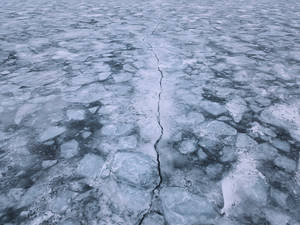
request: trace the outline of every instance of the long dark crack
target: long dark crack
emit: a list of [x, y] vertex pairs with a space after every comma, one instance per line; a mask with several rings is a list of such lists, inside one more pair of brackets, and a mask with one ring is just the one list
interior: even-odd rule
[[158, 96], [157, 111], [157, 122], [160, 128], [160, 134], [154, 145], [154, 148], [156, 152], [157, 157], [158, 171], [160, 179], [159, 184], [155, 187], [154, 192], [159, 189], [160, 186], [162, 182], [162, 177], [160, 163], [160, 156], [158, 148], [158, 145], [160, 142], [164, 133], [164, 129], [161, 123], [161, 110], [160, 112], [161, 97], [163, 89], [162, 83], [164, 78], [164, 75], [159, 65], [159, 59], [157, 55], [153, 50], [153, 47], [152, 50], [154, 54], [157, 61], [157, 68], [160, 74], [160, 79], [159, 84], [160, 88]]
[[152, 191], [152, 195], [151, 202], [149, 208], [145, 214], [144, 213], [139, 223], [137, 224], [141, 225], [144, 220], [151, 212], [153, 203], [153, 199], [158, 193], [163, 180], [161, 172], [161, 167], [159, 149], [158, 151], [158, 146], [162, 138], [164, 133], [164, 129], [161, 123], [161, 110], [160, 112], [161, 97], [163, 89], [162, 82], [163, 84], [164, 75], [159, 65], [160, 63], [160, 61], [152, 46], [149, 44], [154, 55], [156, 59], [157, 63], [157, 69], [160, 74], [159, 87], [159, 91], [157, 105], [157, 122], [160, 128], [160, 134], [154, 144], [154, 148], [156, 152], [157, 167], [159, 176], [159, 182]]

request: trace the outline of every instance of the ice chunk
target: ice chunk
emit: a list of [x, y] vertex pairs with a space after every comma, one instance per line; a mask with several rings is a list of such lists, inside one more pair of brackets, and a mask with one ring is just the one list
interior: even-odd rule
[[92, 107], [88, 109], [92, 114], [96, 113], [96, 111], [100, 108], [96, 106], [97, 107]]
[[272, 161], [276, 158], [278, 154], [277, 155], [277, 150], [268, 143], [261, 143], [263, 144], [259, 144], [257, 149], [254, 155], [253, 155], [256, 160], [268, 161]]
[[76, 109], [69, 109], [71, 110], [67, 110], [67, 114], [66, 112], [68, 120], [84, 120], [85, 116], [85, 114], [84, 110]]
[[291, 51], [290, 53], [289, 51], [289, 55], [293, 60], [300, 61], [300, 53], [297, 51]]
[[271, 129], [261, 126], [259, 123], [255, 122], [251, 124], [253, 126], [249, 129], [251, 136], [258, 137], [262, 137], [263, 139], [267, 139], [270, 138], [265, 135], [267, 135], [272, 137], [276, 137], [276, 133], [274, 133]]
[[117, 215], [122, 213], [123, 215], [126, 214], [131, 216], [128, 219], [132, 222], [124, 223], [120, 224], [138, 224], [137, 220], [140, 220], [142, 214], [146, 212], [149, 208], [151, 200], [151, 191], [149, 190], [141, 189], [122, 183], [108, 181], [103, 188], [105, 195], [110, 200], [105, 204], [109, 204], [109, 207], [114, 207], [115, 214]]
[[217, 118], [217, 120], [222, 121], [229, 121], [232, 119], [226, 116], [221, 116]]
[[129, 72], [134, 73], [136, 70], [134, 67], [128, 64], [126, 64], [123, 66], [123, 70]]
[[61, 145], [61, 156], [64, 158], [71, 158], [78, 154], [79, 146], [78, 142], [75, 140], [70, 140], [72, 141], [65, 142], [65, 143]]
[[134, 131], [134, 125], [132, 124], [125, 123], [121, 123], [119, 124], [108, 124], [102, 127], [101, 132], [102, 135], [111, 136], [111, 135], [115, 136], [127, 135]]
[[120, 82], [124, 82], [128, 81], [132, 79], [132, 74], [127, 72], [123, 72], [125, 73], [114, 74], [113, 77], [115, 81], [115, 82], [119, 83]]
[[95, 77], [91, 74], [81, 74], [75, 77], [71, 77], [73, 78], [69, 79], [70, 84], [72, 84], [72, 86], [79, 86], [90, 83], [96, 81]]
[[49, 208], [52, 212], [59, 213], [61, 213], [65, 211], [68, 207], [68, 203], [72, 196], [71, 192], [69, 191], [63, 191], [65, 192], [58, 194], [60, 195], [54, 196], [56, 197], [52, 199], [48, 202]]
[[218, 215], [212, 204], [204, 197], [193, 194], [188, 192], [181, 188], [175, 187], [169, 187], [161, 190], [160, 195], [162, 203], [164, 214], [168, 224], [177, 225], [205, 224], [213, 224], [215, 219]]
[[94, 83], [89, 85], [81, 87], [78, 91], [77, 89], [76, 92], [70, 93], [64, 96], [65, 100], [69, 102], [74, 102], [85, 103], [87, 104], [93, 102], [98, 101], [104, 98], [105, 97], [110, 97], [111, 93], [112, 92], [107, 92], [104, 87], [104, 86], [98, 83]]
[[201, 123], [205, 120], [204, 116], [201, 113], [197, 112], [192, 112], [194, 111], [188, 113], [186, 118], [187, 120], [187, 122], [195, 124]]
[[290, 80], [294, 77], [291, 76], [291, 73], [290, 75], [283, 64], [281, 64], [278, 63], [274, 65], [272, 70], [273, 70], [276, 76], [281, 79], [286, 80]]
[[18, 110], [15, 117], [15, 122], [16, 124], [20, 124], [21, 121], [27, 116], [31, 114], [37, 110], [37, 105], [33, 104], [25, 104], [21, 106]]
[[292, 224], [294, 223], [289, 223], [290, 219], [290, 217], [281, 210], [271, 209], [267, 209], [266, 208], [265, 213], [267, 219], [270, 223], [270, 225], [281, 225]]
[[48, 189], [47, 185], [43, 184], [36, 184], [29, 188], [23, 196], [22, 198], [19, 206], [22, 207], [28, 206], [35, 202], [42, 197], [42, 196], [47, 194], [48, 193]]
[[73, 181], [68, 183], [69, 190], [74, 191], [72, 192], [77, 192], [82, 193], [88, 190], [89, 190], [90, 187], [85, 183], [82, 181]]
[[116, 153], [113, 161], [111, 170], [113, 173], [116, 179], [120, 181], [137, 187], [152, 188], [156, 186], [159, 182], [159, 178], [157, 166], [157, 163], [148, 156], [141, 153], [125, 151], [121, 151]]
[[229, 146], [225, 146], [222, 150], [220, 160], [222, 162], [230, 162], [235, 161], [237, 157], [236, 150], [234, 147]]
[[284, 169], [285, 171], [290, 173], [295, 171], [297, 166], [297, 165], [296, 161], [295, 161], [284, 156], [279, 156], [274, 160], [274, 164], [280, 168]]
[[101, 134], [106, 136], [115, 135], [116, 135], [117, 130], [117, 126], [112, 124], [106, 124], [108, 125], [104, 125], [101, 129]]
[[1, 211], [0, 215], [2, 216], [3, 214], [1, 213], [6, 211], [4, 210], [13, 206], [13, 202], [11, 201], [10, 200], [6, 195], [2, 194], [0, 194], [0, 213]]
[[118, 140], [118, 145], [120, 149], [135, 149], [137, 147], [138, 141], [136, 136], [134, 135], [130, 135], [132, 136], [128, 136], [120, 137]]
[[209, 164], [206, 168], [206, 173], [210, 178], [214, 179], [222, 176], [223, 168], [224, 167], [220, 164], [217, 163], [213, 164]]
[[213, 121], [204, 123], [199, 126], [199, 133], [201, 137], [205, 136], [209, 138], [210, 139], [214, 139], [219, 137], [228, 136], [232, 136], [237, 134], [237, 130], [223, 122], [214, 120], [216, 121]]
[[46, 141], [54, 138], [60, 135], [65, 132], [66, 129], [63, 127], [53, 126], [51, 127], [50, 127], [45, 130], [44, 131], [40, 136], [39, 142], [40, 140], [40, 142], [44, 142]]
[[212, 136], [211, 138], [213, 139], [205, 138], [200, 138], [199, 143], [200, 146], [208, 150], [211, 154], [216, 155], [217, 155], [222, 146], [222, 143], [216, 138]]
[[292, 137], [296, 139], [298, 141], [300, 141], [300, 112], [299, 110], [300, 106], [300, 102], [298, 102], [294, 101], [289, 104], [277, 104], [270, 107], [264, 110], [261, 114], [261, 120], [266, 123], [271, 124], [275, 126], [281, 127], [289, 131]]
[[92, 133], [88, 131], [85, 131], [81, 134], [84, 139], [88, 138]]
[[6, 71], [2, 71], [0, 74], [2, 75], [6, 75], [10, 73], [8, 70], [4, 70]]
[[222, 114], [226, 112], [227, 112], [226, 108], [218, 103], [214, 102], [207, 101], [203, 101], [200, 103], [200, 107], [202, 108], [209, 113], [215, 116], [221, 115]]
[[179, 123], [181, 125], [192, 126], [196, 126], [201, 123], [205, 120], [204, 116], [201, 113], [192, 111], [190, 113], [189, 111], [186, 115], [182, 115], [176, 118], [175, 118], [177, 123]]
[[107, 64], [103, 62], [97, 61], [99, 62], [95, 62], [93, 65], [93, 69], [98, 72], [109, 72], [111, 69], [111, 67]]
[[80, 160], [80, 161], [76, 171], [81, 175], [86, 177], [89, 178], [93, 179], [100, 175], [101, 170], [104, 163], [103, 159], [99, 156], [91, 153], [87, 154]]
[[45, 160], [42, 162], [42, 166], [45, 170], [45, 168], [48, 168], [56, 164], [57, 162], [57, 160]]
[[290, 144], [288, 142], [280, 140], [281, 139], [276, 139], [272, 140], [271, 144], [278, 149], [285, 152], [290, 152]]
[[197, 155], [200, 161], [206, 160], [208, 156], [207, 155], [201, 148], [199, 150], [198, 148]]
[[237, 148], [245, 151], [249, 151], [254, 150], [256, 149], [258, 145], [256, 141], [251, 138], [247, 135], [243, 133], [239, 133], [237, 136], [236, 145]]
[[106, 72], [102, 72], [98, 74], [98, 77], [99, 81], [103, 81], [107, 79], [110, 75], [110, 73]]
[[227, 110], [228, 110], [233, 118], [233, 120], [237, 123], [239, 123], [241, 120], [243, 115], [248, 109], [247, 104], [243, 99], [239, 97], [235, 97], [226, 104], [226, 106]]
[[254, 100], [261, 105], [264, 106], [268, 106], [272, 103], [270, 99], [259, 96], [260, 97], [258, 97]]
[[278, 205], [286, 209], [287, 207], [287, 202], [288, 194], [281, 191], [277, 189], [273, 188], [271, 188], [270, 194], [273, 199]]
[[15, 201], [19, 201], [24, 193], [26, 191], [22, 188], [13, 188], [9, 190], [8, 196], [9, 198], [14, 200]]
[[178, 148], [179, 151], [183, 154], [189, 154], [195, 152], [197, 149], [197, 140], [192, 138], [193, 139], [185, 139], [179, 143]]

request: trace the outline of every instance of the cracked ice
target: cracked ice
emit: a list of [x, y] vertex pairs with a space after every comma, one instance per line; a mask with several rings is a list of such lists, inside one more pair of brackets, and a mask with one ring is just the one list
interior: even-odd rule
[[238, 0], [226, 1], [170, 0], [138, 1], [66, 0], [56, 1], [34, 0], [2, 0], [0, 7], [0, 218], [0, 225], [20, 224], [24, 225], [43, 224], [76, 225], [88, 224], [109, 225], [234, 225], [241, 224], [300, 225], [300, 168], [299, 164], [300, 134], [300, 53], [300, 3], [294, 0]]

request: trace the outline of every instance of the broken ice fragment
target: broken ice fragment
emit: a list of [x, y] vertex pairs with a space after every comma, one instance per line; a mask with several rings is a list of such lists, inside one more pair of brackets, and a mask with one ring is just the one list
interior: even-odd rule
[[72, 141], [65, 142], [65, 143], [61, 145], [61, 156], [64, 158], [71, 158], [78, 154], [78, 150], [79, 146], [78, 142], [75, 140], [70, 140]]
[[88, 178], [94, 179], [95, 178], [99, 175], [100, 177], [100, 173], [102, 169], [102, 167], [104, 163], [103, 159], [99, 156], [91, 153], [87, 154], [80, 160], [80, 161], [78, 166], [76, 170], [79, 174]]
[[169, 187], [161, 190], [160, 195], [162, 202], [164, 214], [168, 224], [177, 225], [205, 224], [210, 224], [214, 223], [214, 220], [218, 215], [212, 204], [204, 197], [190, 193], [182, 188], [174, 187]]
[[65, 132], [66, 129], [63, 127], [54, 126], [50, 127], [45, 130], [44, 131], [40, 136], [39, 140], [40, 142], [44, 142], [48, 140], [52, 139], [60, 135]]
[[271, 106], [263, 111], [261, 114], [261, 120], [266, 123], [286, 129], [291, 135], [294, 138], [298, 141], [300, 141], [300, 112], [299, 110], [300, 106], [300, 102], [298, 101], [294, 101], [289, 104], [278, 104]]
[[45, 169], [50, 167], [56, 164], [57, 162], [57, 160], [44, 160], [42, 163], [42, 167]]
[[202, 108], [209, 113], [215, 116], [218, 116], [226, 112], [227, 111], [226, 108], [218, 103], [214, 102], [207, 101], [203, 101], [200, 103], [200, 107]]
[[193, 139], [185, 139], [179, 143], [178, 148], [179, 151], [183, 154], [189, 154], [195, 152], [197, 149], [197, 140], [192, 138]]
[[68, 120], [84, 120], [85, 116], [85, 114], [84, 110], [74, 109], [69, 109], [71, 110], [67, 110], [67, 116]]
[[159, 180], [159, 176], [157, 168], [157, 163], [148, 156], [141, 153], [135, 152], [121, 151], [123, 152], [117, 152], [114, 158], [111, 170], [113, 173], [116, 179], [134, 186], [147, 188], [154, 187], [158, 184]]
[[15, 122], [16, 124], [20, 124], [25, 117], [31, 114], [37, 110], [37, 106], [34, 104], [25, 104], [21, 106], [18, 110], [15, 117]]
[[271, 144], [278, 149], [284, 152], [290, 152], [290, 144], [288, 142], [280, 140], [281, 139], [276, 139], [272, 140]]
[[295, 171], [297, 166], [297, 163], [295, 161], [284, 156], [279, 156], [274, 160], [274, 164], [280, 168], [284, 169], [285, 171], [290, 173]]
[[226, 107], [227, 109], [230, 113], [233, 118], [233, 120], [237, 123], [239, 123], [240, 122], [242, 118], [244, 113], [248, 110], [246, 102], [241, 98], [239, 97], [235, 97], [226, 104]]

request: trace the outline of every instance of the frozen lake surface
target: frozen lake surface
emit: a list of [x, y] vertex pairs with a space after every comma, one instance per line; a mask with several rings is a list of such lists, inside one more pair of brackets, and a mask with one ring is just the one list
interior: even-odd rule
[[300, 43], [300, 1], [294, 0], [113, 0], [56, 0], [1, 0], [0, 7], [0, 224], [43, 225], [250, 225], [300, 225]]

